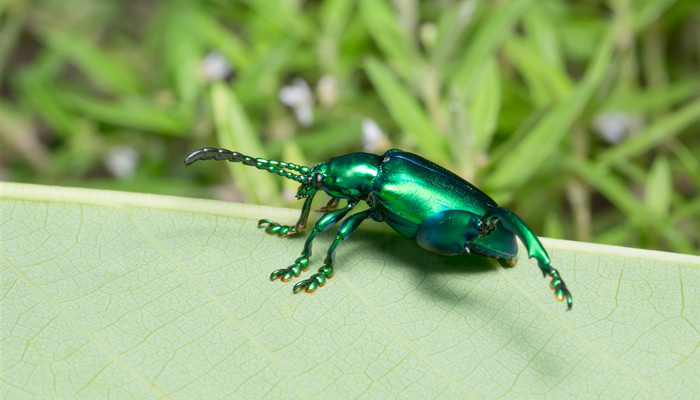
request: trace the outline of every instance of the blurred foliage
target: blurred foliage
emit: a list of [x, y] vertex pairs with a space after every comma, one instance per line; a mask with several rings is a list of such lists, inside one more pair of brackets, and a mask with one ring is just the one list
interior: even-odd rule
[[191, 150], [206, 146], [228, 147], [244, 153], [309, 165], [352, 150], [379, 152], [392, 147], [415, 151], [454, 170], [515, 211], [543, 236], [697, 253], [700, 245], [700, 8], [697, 0], [505, 1], [330, 0], [324, 1], [276, 0], [222, 1], [3, 0], [0, 5], [0, 174], [3, 180], [224, 198], [278, 205], [296, 189], [281, 179], [244, 166], [200, 165], [185, 169], [181, 161]]

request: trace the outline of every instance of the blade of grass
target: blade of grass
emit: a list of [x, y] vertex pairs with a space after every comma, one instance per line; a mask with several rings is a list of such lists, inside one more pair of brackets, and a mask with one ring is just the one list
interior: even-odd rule
[[18, 2], [10, 9], [4, 9], [0, 5], [0, 18], [3, 22], [0, 26], [0, 82], [4, 81], [3, 77], [6, 64], [10, 59], [9, 55], [15, 47], [18, 42], [18, 38], [25, 22], [30, 8], [29, 4]]
[[531, 4], [533, 0], [516, 0], [508, 2], [497, 12], [488, 13], [488, 17], [473, 34], [473, 38], [468, 41], [462, 60], [451, 82], [460, 95], [470, 97], [477, 82], [481, 82], [483, 70], [481, 67], [488, 57], [494, 54], [497, 48], [512, 30], [515, 24]]
[[637, 135], [601, 153], [597, 160], [601, 167], [605, 167], [621, 163], [625, 163], [632, 158], [648, 151], [663, 141], [678, 135], [683, 132], [686, 128], [700, 120], [700, 98], [682, 108], [660, 119]]
[[76, 116], [65, 108], [62, 100], [62, 93], [53, 80], [45, 77], [34, 68], [19, 72], [16, 76], [15, 85], [19, 93], [19, 97], [31, 105], [32, 111], [42, 117], [48, 125], [52, 127], [59, 136], [66, 138], [70, 137], [76, 125]]
[[494, 58], [489, 58], [483, 67], [485, 71], [484, 78], [478, 85], [473, 101], [467, 105], [463, 104], [460, 96], [453, 99], [456, 105], [453, 119], [454, 133], [450, 139], [450, 149], [452, 157], [457, 161], [458, 173], [469, 181], [474, 181], [480, 157], [485, 156], [497, 127], [501, 106], [501, 77], [497, 62]]
[[659, 218], [654, 214], [650, 213], [646, 206], [638, 200], [622, 181], [618, 179], [606, 169], [582, 160], [571, 158], [566, 161], [567, 166], [584, 179], [588, 184], [596, 189], [627, 216], [630, 223], [647, 233], [651, 232], [651, 235], [660, 235], [671, 242], [672, 246], [680, 252], [692, 253], [696, 247], [687, 238], [681, 235], [668, 218]]
[[346, 149], [355, 147], [362, 139], [362, 132], [361, 121], [349, 119], [347, 120], [339, 120], [333, 123], [309, 131], [302, 135], [295, 136], [294, 140], [306, 156], [311, 159], [320, 160], [329, 155], [327, 154], [337, 155], [341, 154]]
[[[697, 197], [681, 205], [676, 209], [671, 218], [674, 224], [682, 221], [688, 218], [692, 224], [694, 220], [695, 222], [700, 222], [700, 197]], [[696, 223], [694, 226], [700, 226], [700, 225]]]
[[[641, 62], [642, 71], [646, 82], [648, 82], [648, 86], [653, 89], [667, 88], [669, 84], [669, 76], [665, 59], [666, 47], [661, 29], [660, 23], [654, 23], [642, 33]], [[656, 116], [663, 114], [668, 110], [664, 107], [660, 107], [651, 112]]]
[[473, 0], [465, 0], [457, 4], [447, 8], [441, 15], [438, 24], [438, 34], [430, 54], [431, 62], [436, 68], [443, 70], [443, 66], [447, 61], [459, 56], [463, 50], [459, 44], [467, 29], [475, 21], [475, 13], [479, 3]]
[[123, 61], [112, 55], [113, 53], [100, 49], [83, 36], [60, 30], [46, 29], [41, 34], [43, 41], [59, 54], [69, 60], [95, 84], [111, 92], [125, 94], [137, 94], [140, 90], [139, 85], [132, 72], [125, 65]]
[[388, 110], [396, 122], [403, 130], [405, 134], [415, 140], [420, 150], [433, 159], [439, 162], [446, 159], [447, 143], [444, 135], [438, 131], [419, 104], [401, 84], [386, 66], [374, 58], [369, 58], [365, 64], [365, 70]]
[[568, 79], [563, 72], [565, 68], [565, 61], [562, 55], [560, 40], [560, 35], [557, 28], [557, 24], [563, 22], [556, 13], [550, 10], [550, 4], [546, 2], [535, 2], [524, 15], [522, 21], [523, 27], [528, 36], [533, 42], [534, 47], [537, 48], [539, 54], [553, 70], [561, 71], [561, 74]]
[[685, 144], [678, 141], [672, 141], [669, 146], [671, 150], [692, 180], [696, 187], [700, 187], [700, 160], [698, 159], [697, 152], [693, 153]]
[[249, 70], [241, 74], [240, 78], [234, 83], [234, 88], [236, 95], [240, 98], [243, 103], [253, 106], [263, 104], [277, 98], [282, 72], [287, 64], [289, 59], [293, 56], [298, 47], [298, 42], [292, 38], [282, 39], [273, 47], [254, 59], [250, 66]]
[[286, 36], [291, 36], [297, 39], [311, 38], [317, 34], [316, 29], [312, 21], [306, 16], [298, 2], [292, 2], [281, 0], [246, 0], [245, 2], [257, 15], [262, 20], [274, 27], [278, 34]]
[[602, 81], [609, 66], [614, 52], [614, 36], [612, 28], [606, 38], [600, 45], [595, 57], [591, 62], [582, 81], [574, 90], [569, 97], [554, 106], [525, 137], [514, 152], [501, 160], [485, 178], [485, 184], [491, 188], [501, 188], [516, 187], [522, 185], [531, 178], [540, 166], [556, 152], [569, 130], [574, 121], [578, 118], [591, 97]]
[[474, 146], [479, 155], [486, 152], [490, 145], [498, 123], [499, 113], [501, 106], [501, 78], [499, 66], [495, 58], [489, 58], [484, 65], [485, 72], [471, 106], [471, 118], [475, 141]]
[[675, 82], [665, 87], [640, 91], [636, 91], [633, 93], [614, 93], [600, 105], [599, 110], [613, 110], [627, 112], [636, 112], [647, 113], [655, 110], [667, 108], [691, 98], [700, 92], [700, 80], [691, 79]]
[[579, 175], [590, 185], [595, 188], [625, 214], [626, 214], [636, 226], [650, 225], [654, 219], [647, 211], [644, 206], [625, 186], [621, 180], [617, 179], [607, 170], [599, 166], [595, 166], [589, 162], [583, 160], [571, 158], [567, 160], [567, 164], [573, 171]]
[[[218, 139], [221, 146], [254, 157], [266, 157], [265, 153], [260, 142], [260, 135], [256, 134], [251, 125], [249, 119], [235, 95], [224, 83], [217, 82], [212, 85], [210, 92], [211, 104], [213, 110]], [[238, 187], [242, 190], [243, 197], [252, 202], [271, 204], [280, 204], [279, 194], [274, 177], [265, 172], [241, 164], [229, 163], [230, 170]]]
[[135, 98], [131, 100], [125, 99], [114, 102], [98, 100], [92, 97], [74, 93], [64, 93], [65, 103], [71, 108], [80, 114], [94, 119], [98, 121], [131, 128], [183, 137], [189, 136], [188, 129], [191, 124], [187, 116], [172, 111], [159, 108], [139, 98]]
[[194, 17], [193, 22], [196, 26], [195, 32], [199, 35], [202, 41], [209, 47], [215, 49], [226, 57], [232, 64], [234, 69], [244, 73], [250, 70], [252, 63], [252, 55], [247, 46], [240, 37], [224, 27], [217, 21], [209, 15], [201, 13]]
[[628, 221], [625, 220], [615, 224], [613, 229], [609, 227], [601, 231], [596, 237], [596, 243], [607, 245], [618, 245], [622, 243], [633, 242], [639, 242], [639, 227], [634, 225]]
[[202, 79], [192, 79], [198, 76], [197, 71], [204, 55], [204, 50], [198, 36], [191, 33], [190, 29], [198, 25], [196, 16], [200, 11], [196, 2], [180, 1], [173, 1], [165, 10], [165, 18], [166, 22], [164, 27], [165, 43], [163, 50], [163, 60], [174, 82], [178, 99], [181, 103], [183, 111], [189, 113], [193, 112], [195, 103], [202, 89]]
[[330, 34], [332, 36], [339, 36], [346, 26], [351, 18], [354, 4], [344, 0], [329, 0], [322, 3], [320, 13], [321, 22], [326, 34]]
[[359, 4], [359, 8], [362, 18], [366, 25], [368, 31], [374, 40], [385, 55], [389, 62], [401, 76], [409, 82], [413, 82], [414, 78], [418, 78], [417, 73], [421, 63], [421, 58], [418, 53], [414, 42], [401, 27], [396, 13], [391, 9], [389, 4], [384, 0], [361, 0]]
[[648, 0], [635, 5], [636, 12], [633, 16], [633, 28], [638, 32], [646, 28], [650, 24], [659, 19], [667, 9], [677, 3], [677, 0]]
[[646, 181], [645, 188], [644, 205], [647, 210], [658, 218], [667, 218], [669, 213], [671, 202], [671, 195], [673, 188], [670, 163], [665, 156], [661, 155], [656, 157], [652, 165]]
[[340, 66], [339, 61], [343, 56], [341, 53], [341, 37], [351, 19], [353, 10], [355, 3], [344, 0], [329, 0], [322, 3], [320, 14], [322, 29], [318, 44], [318, 59], [323, 72], [338, 75]]
[[520, 73], [525, 79], [528, 84], [528, 90], [535, 106], [539, 108], [553, 104], [566, 97], [571, 93], [572, 85], [570, 80], [564, 71], [551, 64], [540, 55], [537, 49], [532, 42], [515, 37], [511, 37], [505, 42], [504, 47], [505, 53]]

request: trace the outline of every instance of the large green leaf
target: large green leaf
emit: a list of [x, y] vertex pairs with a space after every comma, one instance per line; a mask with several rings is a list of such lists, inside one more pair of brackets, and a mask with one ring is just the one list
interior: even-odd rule
[[[522, 258], [516, 267], [505, 269], [487, 259], [472, 256], [444, 257], [423, 251], [411, 241], [385, 231], [360, 231], [339, 247], [335, 278], [313, 295], [291, 293], [292, 283], [269, 282], [268, 273], [291, 262], [301, 250], [303, 237], [280, 239], [260, 233], [255, 220], [263, 216], [293, 223], [296, 211], [202, 200], [114, 192], [0, 183], [1, 266], [0, 306], [2, 325], [0, 396], [4, 399], [29, 398], [314, 398], [397, 397], [420, 398], [691, 398], [700, 392], [700, 257], [553, 240], [543, 240], [574, 296], [573, 311], [555, 301], [534, 264]], [[317, 267], [332, 234], [320, 236], [312, 262]]]

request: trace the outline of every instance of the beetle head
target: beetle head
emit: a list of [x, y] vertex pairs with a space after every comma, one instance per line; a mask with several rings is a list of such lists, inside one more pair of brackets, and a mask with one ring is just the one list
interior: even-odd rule
[[306, 174], [301, 176], [305, 179], [304, 180], [297, 191], [296, 198], [300, 199], [315, 195], [317, 191], [322, 189], [324, 181], [328, 173], [328, 165], [325, 163], [319, 163]]

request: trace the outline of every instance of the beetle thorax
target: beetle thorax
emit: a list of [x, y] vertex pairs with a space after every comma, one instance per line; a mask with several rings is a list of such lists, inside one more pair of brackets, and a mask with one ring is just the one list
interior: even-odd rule
[[381, 161], [381, 157], [373, 154], [365, 153], [353, 153], [342, 156], [331, 158], [328, 163], [328, 172], [323, 182], [323, 190], [331, 196], [349, 199], [366, 199], [369, 194], [373, 189], [374, 182], [378, 172], [379, 166]]

